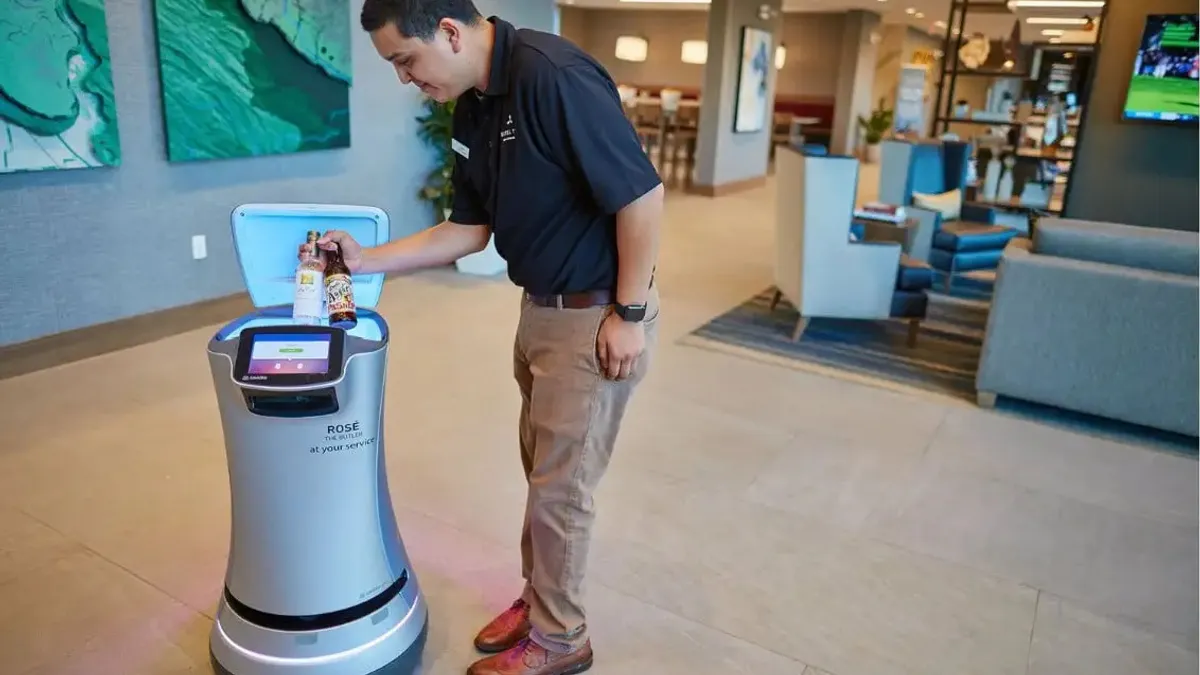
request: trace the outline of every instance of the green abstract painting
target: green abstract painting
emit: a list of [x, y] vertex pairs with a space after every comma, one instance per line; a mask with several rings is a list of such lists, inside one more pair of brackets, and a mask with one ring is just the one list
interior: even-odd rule
[[0, 0], [0, 93], [0, 173], [115, 166], [121, 162], [119, 136], [103, 0]]
[[245, 157], [347, 147], [350, 143], [349, 96], [351, 77], [350, 0], [155, 0], [155, 13], [163, 105], [169, 160], [185, 161]]

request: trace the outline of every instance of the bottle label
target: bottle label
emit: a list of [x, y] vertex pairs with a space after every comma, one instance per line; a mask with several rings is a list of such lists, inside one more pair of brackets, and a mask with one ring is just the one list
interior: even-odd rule
[[297, 319], [310, 320], [321, 318], [323, 297], [322, 290], [322, 275], [319, 270], [307, 269], [302, 269], [297, 272], [296, 279], [293, 306], [293, 317]]
[[332, 315], [342, 312], [353, 312], [355, 308], [352, 283], [350, 276], [343, 274], [334, 274], [325, 279], [325, 283], [328, 313]]

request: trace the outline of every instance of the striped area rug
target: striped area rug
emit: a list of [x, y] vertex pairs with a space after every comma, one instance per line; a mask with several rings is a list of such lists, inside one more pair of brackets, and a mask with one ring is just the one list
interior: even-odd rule
[[987, 303], [931, 292], [927, 318], [922, 322], [915, 348], [907, 347], [908, 322], [896, 320], [872, 320], [812, 319], [799, 341], [791, 342], [791, 334], [797, 319], [795, 309], [784, 300], [771, 312], [768, 306], [775, 290], [768, 289], [693, 331], [692, 336], [783, 358], [848, 372], [856, 375], [887, 380], [899, 385], [916, 388], [975, 401], [974, 383], [988, 312]]

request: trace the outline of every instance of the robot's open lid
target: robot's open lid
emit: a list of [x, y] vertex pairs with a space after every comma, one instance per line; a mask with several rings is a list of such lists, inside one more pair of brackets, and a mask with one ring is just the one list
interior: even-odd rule
[[[291, 304], [293, 300], [297, 253], [309, 230], [323, 232], [336, 229], [348, 232], [365, 248], [388, 242], [390, 235], [390, 223], [386, 212], [374, 207], [318, 204], [246, 204], [235, 208], [231, 217], [233, 241], [246, 288], [254, 305], [258, 308]], [[353, 276], [355, 304], [366, 309], [378, 306], [384, 280], [383, 274]]]

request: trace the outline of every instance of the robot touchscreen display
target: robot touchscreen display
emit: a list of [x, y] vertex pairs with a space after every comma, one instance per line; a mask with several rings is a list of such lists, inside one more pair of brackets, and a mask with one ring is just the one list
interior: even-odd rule
[[327, 334], [297, 334], [259, 334], [254, 337], [248, 367], [248, 375], [317, 375], [328, 374], [329, 368], [331, 335]]

